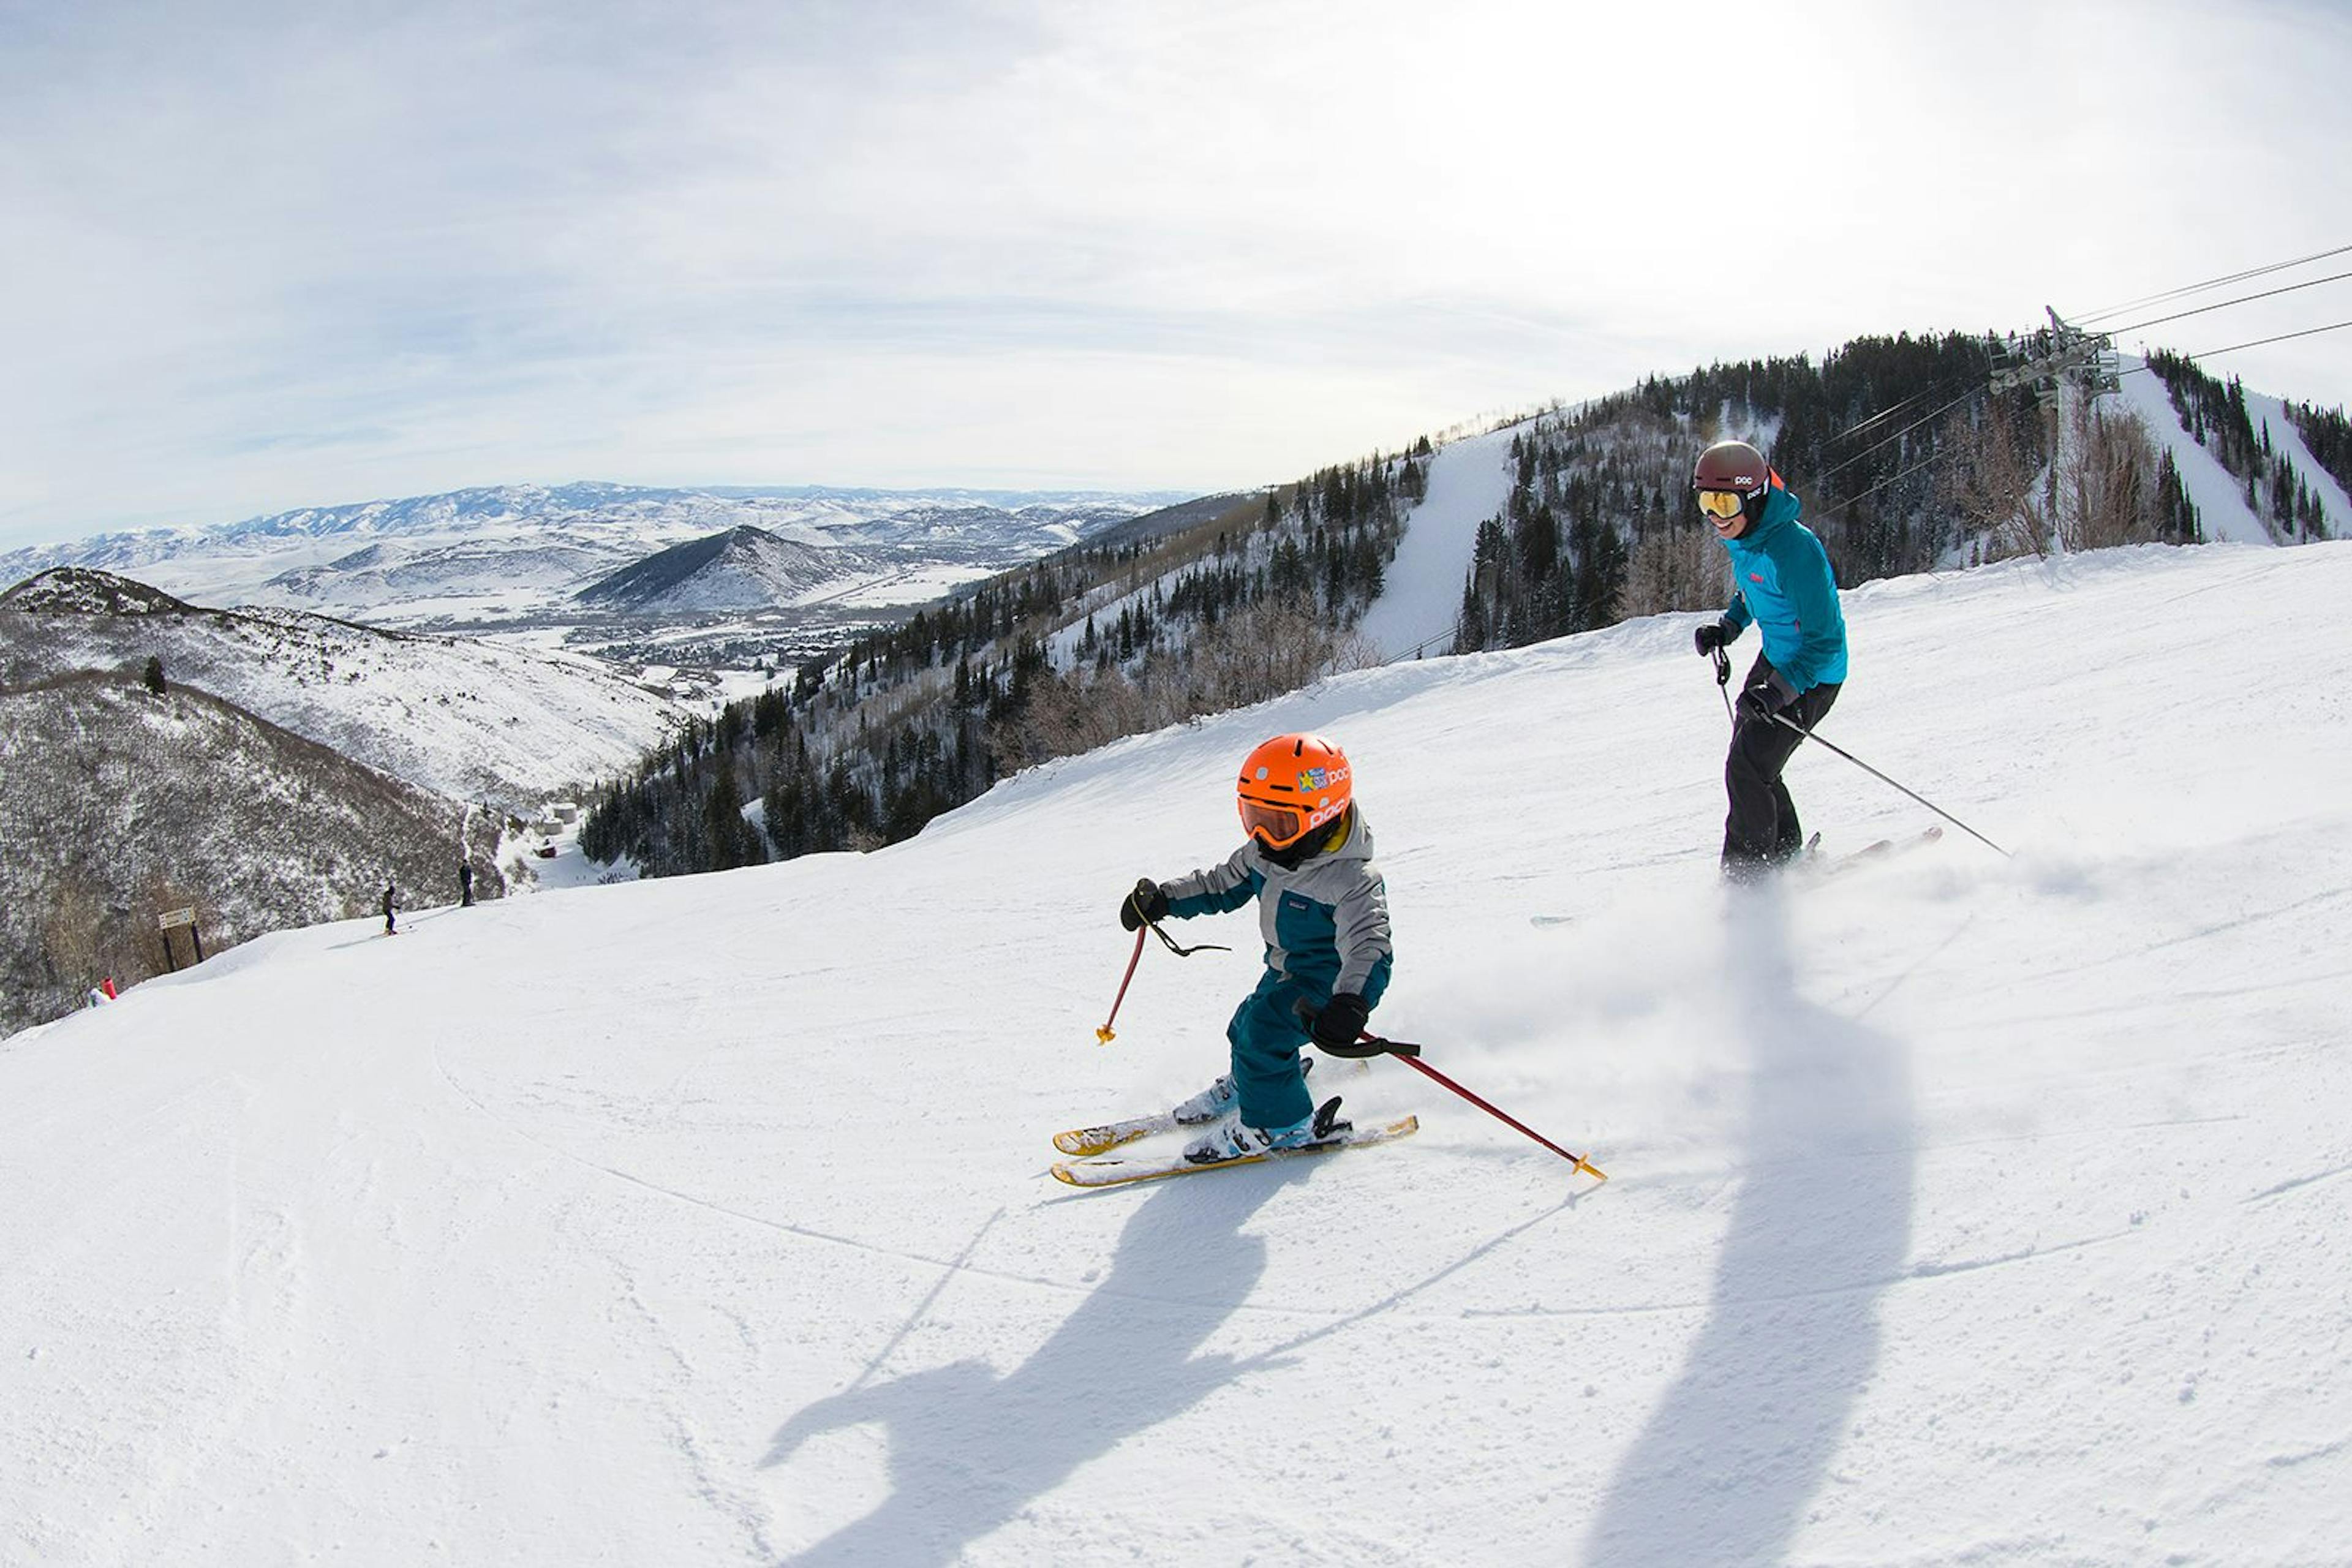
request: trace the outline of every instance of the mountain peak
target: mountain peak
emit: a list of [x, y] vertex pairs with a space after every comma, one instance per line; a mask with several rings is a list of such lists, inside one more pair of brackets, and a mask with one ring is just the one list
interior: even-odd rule
[[725, 531], [670, 546], [590, 584], [576, 596], [582, 603], [633, 612], [752, 609], [785, 603], [817, 584], [856, 571], [864, 563], [856, 552], [803, 545], [751, 523], [740, 523]]
[[198, 613], [194, 606], [148, 585], [97, 569], [68, 566], [43, 571], [0, 595], [0, 607], [32, 613], [98, 615], [187, 615]]

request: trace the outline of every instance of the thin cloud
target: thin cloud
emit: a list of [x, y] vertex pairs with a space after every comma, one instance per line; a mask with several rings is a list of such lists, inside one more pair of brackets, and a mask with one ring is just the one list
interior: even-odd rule
[[[0, 388], [0, 544], [494, 481], [1069, 483], [1204, 489], [1277, 480], [1486, 412], [1587, 395], [1710, 359], [1822, 350], [1858, 331], [1997, 328], [2320, 247], [2352, 195], [2336, 147], [2352, 142], [2352, 29], [2328, 7], [1999, 4], [1927, 18], [1862, 5], [1644, 8], [1287, 1], [984, 4], [438, 8], [54, 6], [0, 14], [0, 322], [12, 368]], [[2319, 338], [2252, 351], [2225, 366], [2266, 391], [2352, 401], [2341, 343]], [[2247, 310], [2216, 341], [2242, 341], [2310, 321]]]

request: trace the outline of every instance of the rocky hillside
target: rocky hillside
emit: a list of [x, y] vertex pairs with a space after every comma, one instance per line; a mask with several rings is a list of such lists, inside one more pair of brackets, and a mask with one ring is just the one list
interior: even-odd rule
[[140, 675], [152, 658], [171, 686], [192, 685], [298, 734], [429, 792], [520, 813], [585, 779], [615, 771], [662, 741], [678, 716], [673, 701], [584, 661], [560, 661], [478, 641], [385, 632], [300, 612], [205, 609], [110, 573], [60, 567], [0, 594], [0, 689], [24, 687], [91, 671]]
[[[0, 858], [0, 1035], [70, 1011], [103, 978], [124, 985], [169, 968], [157, 918], [165, 910], [195, 908], [198, 937], [210, 955], [269, 931], [365, 913], [377, 908], [388, 876], [413, 905], [456, 902], [460, 858], [472, 867], [477, 899], [499, 897], [498, 823], [477, 810], [397, 781], [209, 694], [169, 684], [161, 693], [119, 672], [87, 672], [0, 691], [0, 841], [9, 851]], [[187, 933], [175, 934], [179, 963], [193, 957]]]

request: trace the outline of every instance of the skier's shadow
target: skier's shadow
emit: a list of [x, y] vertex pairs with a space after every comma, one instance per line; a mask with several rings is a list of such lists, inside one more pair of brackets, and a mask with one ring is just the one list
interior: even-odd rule
[[1879, 1295], [1900, 1275], [1907, 1257], [1916, 1162], [1910, 1077], [1902, 1045], [1801, 998], [1791, 973], [1783, 890], [1768, 888], [1732, 893], [1729, 977], [1750, 1052], [1746, 1170], [1723, 1242], [1708, 1318], [1691, 1346], [1684, 1370], [1619, 1468], [1593, 1522], [1586, 1557], [1613, 1564], [1768, 1563], [1784, 1560], [1879, 1364]]
[[1241, 1227], [1283, 1184], [1303, 1174], [1298, 1162], [1286, 1167], [1172, 1184], [1145, 1197], [1123, 1233], [1108, 1275], [1028, 1360], [1003, 1375], [981, 1361], [967, 1360], [827, 1397], [794, 1415], [776, 1434], [762, 1468], [782, 1464], [811, 1437], [877, 1420], [888, 1428], [890, 1494], [876, 1510], [789, 1559], [793, 1564], [945, 1564], [1058, 1484], [1083, 1462], [1108, 1453], [1123, 1439], [1182, 1412], [1233, 1378], [1235, 1358], [1196, 1352], [1248, 1297], [1264, 1273], [1266, 1246]]

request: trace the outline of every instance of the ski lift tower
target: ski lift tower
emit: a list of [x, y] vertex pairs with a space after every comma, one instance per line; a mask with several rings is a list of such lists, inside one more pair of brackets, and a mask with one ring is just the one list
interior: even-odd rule
[[2058, 503], [2058, 460], [2063, 437], [2063, 384], [2071, 383], [2080, 396], [2089, 398], [2120, 390], [2119, 368], [2109, 335], [2091, 332], [2065, 321], [2053, 308], [2045, 307], [2050, 320], [2045, 353], [2030, 353], [2031, 341], [2011, 336], [2004, 352], [1997, 351], [1989, 385], [1995, 394], [2032, 384], [2039, 405], [2049, 420], [2049, 483], [2052, 517], [2055, 518]]

